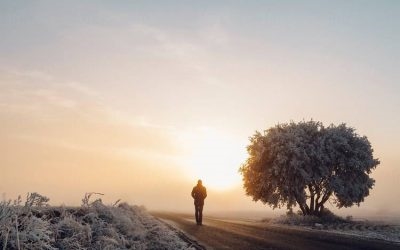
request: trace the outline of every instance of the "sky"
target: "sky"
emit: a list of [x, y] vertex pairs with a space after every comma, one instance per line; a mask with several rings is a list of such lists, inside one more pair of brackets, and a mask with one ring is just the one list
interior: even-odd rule
[[33, 191], [50, 197], [52, 204], [79, 205], [86, 191], [104, 193], [103, 200], [110, 203], [120, 199], [152, 209], [179, 210], [192, 210], [191, 189], [200, 177], [210, 193], [206, 201], [206, 210], [236, 210], [271, 211], [267, 206], [254, 202], [244, 194], [239, 168], [246, 158], [246, 149], [251, 135], [280, 123], [314, 119], [327, 125], [344, 123], [355, 128], [358, 134], [367, 136], [374, 149], [374, 156], [382, 162], [371, 175], [377, 181], [370, 195], [359, 207], [339, 210], [343, 213], [383, 213], [400, 215], [400, 190], [397, 186], [400, 175], [400, 118], [399, 114], [400, 102], [400, 1], [42, 1], [18, 1], [0, 1], [0, 191], [7, 200]]

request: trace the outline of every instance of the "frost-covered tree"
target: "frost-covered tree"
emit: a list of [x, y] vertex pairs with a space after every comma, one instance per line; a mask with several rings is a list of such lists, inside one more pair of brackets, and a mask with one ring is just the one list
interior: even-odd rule
[[374, 184], [374, 179], [368, 177], [372, 170], [379, 164], [379, 160], [373, 158], [373, 150], [367, 137], [356, 134], [355, 130], [343, 124], [324, 127], [322, 123], [314, 121], [303, 122], [279, 124], [261, 133], [257, 131], [250, 139], [250, 144], [247, 148], [249, 157], [239, 170], [243, 177], [245, 193], [252, 197], [254, 201], [260, 201], [274, 208], [279, 208], [285, 206], [290, 209], [297, 204], [304, 215], [321, 215], [324, 209], [324, 204], [330, 199], [338, 207], [349, 207], [355, 204], [359, 205], [369, 193]]

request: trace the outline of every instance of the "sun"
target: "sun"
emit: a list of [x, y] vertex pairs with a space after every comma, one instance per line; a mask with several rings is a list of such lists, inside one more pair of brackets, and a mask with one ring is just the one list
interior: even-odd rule
[[193, 180], [201, 179], [206, 187], [217, 190], [226, 190], [241, 184], [241, 177], [238, 171], [239, 167], [246, 160], [246, 154], [245, 145], [237, 139], [232, 136], [219, 132], [214, 129], [207, 128], [205, 129], [201, 129], [191, 133], [187, 141], [189, 145], [189, 153], [187, 156], [186, 166], [189, 174]]

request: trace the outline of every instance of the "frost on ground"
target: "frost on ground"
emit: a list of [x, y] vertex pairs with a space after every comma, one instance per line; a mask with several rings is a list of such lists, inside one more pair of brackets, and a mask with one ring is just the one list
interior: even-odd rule
[[376, 239], [400, 243], [400, 225], [391, 225], [377, 222], [363, 221], [353, 221], [351, 217], [344, 219], [334, 215], [329, 212], [325, 216], [321, 218], [314, 216], [306, 216], [295, 214], [283, 215], [277, 218], [268, 221], [268, 223], [274, 224], [294, 226], [303, 228], [310, 230], [317, 230], [329, 233], [333, 233], [352, 236]]
[[0, 201], [0, 248], [5, 249], [191, 249], [189, 245], [179, 237], [176, 233], [147, 213], [144, 207], [131, 206], [126, 203], [112, 206], [107, 206], [102, 203], [100, 198], [90, 203], [91, 194], [87, 194], [83, 200], [82, 206], [73, 208], [65, 207], [51, 207], [47, 205], [48, 198], [36, 193], [28, 194], [26, 201], [23, 203], [20, 197], [14, 201]]

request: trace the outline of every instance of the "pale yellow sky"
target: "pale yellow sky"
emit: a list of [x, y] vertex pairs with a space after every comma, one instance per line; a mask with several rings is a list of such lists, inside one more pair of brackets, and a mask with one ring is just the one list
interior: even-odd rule
[[373, 173], [376, 184], [370, 195], [359, 208], [342, 210], [342, 213], [373, 213], [382, 212], [397, 214], [400, 209], [400, 192], [396, 185], [400, 177], [400, 127], [400, 93], [398, 64], [400, 55], [399, 18], [395, 10], [400, 8], [398, 3], [348, 2], [317, 4], [310, 0], [294, 4], [270, 2], [226, 3], [207, 2], [190, 4], [173, 1], [155, 5], [145, 1], [105, 3], [36, 1], [29, 3], [13, 2], [0, 4], [0, 83], [0, 167], [1, 173], [0, 192], [10, 199], [34, 190], [50, 197], [53, 204], [79, 204], [85, 192], [106, 193], [103, 199], [110, 203], [120, 198], [134, 204], [143, 204], [151, 209], [192, 210], [191, 189], [199, 177], [210, 190], [206, 205], [209, 210], [270, 210], [244, 195], [238, 168], [245, 158], [248, 139], [256, 130], [263, 130], [278, 123], [312, 119], [321, 121], [326, 125], [344, 122], [356, 128], [359, 134], [367, 135], [381, 163]]

